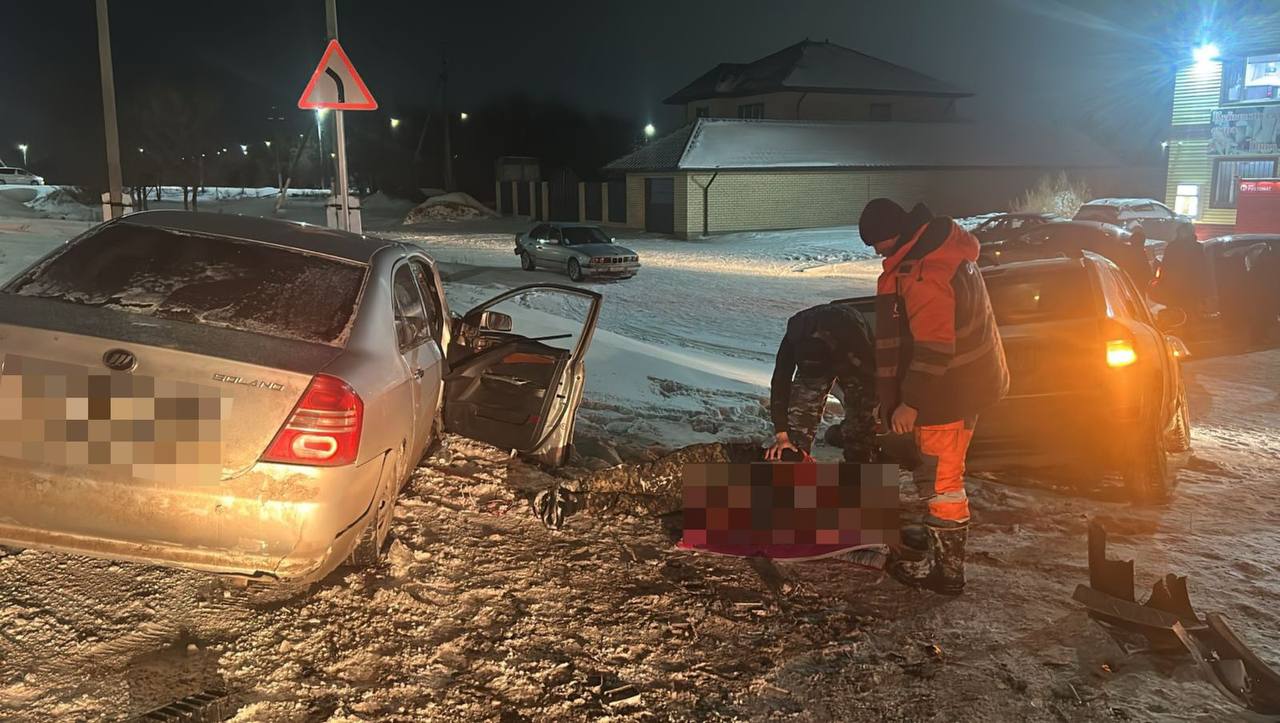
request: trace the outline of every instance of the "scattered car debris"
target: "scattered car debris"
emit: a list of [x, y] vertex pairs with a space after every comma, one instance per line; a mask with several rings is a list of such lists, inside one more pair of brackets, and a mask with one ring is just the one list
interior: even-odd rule
[[1152, 594], [1144, 604], [1137, 603], [1134, 596], [1133, 562], [1106, 559], [1106, 530], [1096, 520], [1089, 527], [1089, 560], [1090, 584], [1078, 586], [1072, 598], [1087, 608], [1091, 617], [1111, 633], [1136, 633], [1146, 638], [1152, 652], [1171, 654], [1188, 653], [1206, 678], [1226, 696], [1249, 710], [1267, 715], [1280, 715], [1280, 675], [1248, 649], [1219, 613], [1208, 613], [1202, 619], [1190, 602], [1185, 576], [1167, 574], [1154, 584]]

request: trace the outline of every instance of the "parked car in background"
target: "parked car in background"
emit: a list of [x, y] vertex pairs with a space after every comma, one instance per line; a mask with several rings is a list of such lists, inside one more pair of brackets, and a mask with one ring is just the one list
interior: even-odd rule
[[1057, 220], [1063, 220], [1054, 214], [1046, 213], [1010, 213], [993, 216], [974, 228], [972, 232], [978, 239], [981, 244], [1004, 240], [1031, 228]]
[[[1006, 355], [1012, 385], [1005, 399], [983, 413], [970, 448], [969, 467], [974, 470], [1051, 468], [1071, 471], [1088, 480], [1114, 470], [1122, 475], [1135, 502], [1155, 502], [1166, 496], [1171, 481], [1167, 453], [1189, 450], [1190, 425], [1180, 361], [1188, 354], [1184, 344], [1156, 322], [1128, 275], [1107, 259], [1087, 251], [1076, 258], [1058, 258], [1023, 262], [982, 269]], [[874, 327], [874, 297], [850, 300]]]
[[0, 185], [44, 185], [44, 178], [24, 169], [15, 167], [0, 166]]
[[[231, 215], [158, 211], [136, 213], [95, 227], [60, 247], [0, 289], [0, 399], [6, 402], [0, 430], [0, 544], [191, 568], [290, 588], [321, 579], [343, 562], [368, 565], [381, 555], [398, 493], [441, 427], [555, 465], [566, 459], [584, 383], [583, 362], [599, 311], [600, 294], [567, 286], [537, 285], [511, 290], [457, 318], [449, 312], [435, 264], [419, 247], [301, 224]], [[513, 314], [545, 301], [533, 336], [513, 332]], [[555, 314], [570, 305], [582, 310], [573, 321]]]
[[1172, 247], [1159, 259], [1150, 292], [1151, 300], [1180, 310], [1187, 318], [1181, 335], [1197, 356], [1211, 356], [1260, 348], [1270, 348], [1280, 344], [1280, 269], [1276, 266], [1280, 258], [1280, 234], [1237, 234], [1197, 242], [1190, 257], [1175, 263], [1169, 258]]
[[1131, 276], [1138, 288], [1145, 291], [1152, 277], [1151, 264], [1145, 249], [1134, 245], [1132, 234], [1118, 226], [1094, 221], [1059, 221], [1036, 226], [1002, 242], [994, 242], [982, 246], [978, 262], [980, 267], [1000, 265], [1029, 260], [1051, 258], [1058, 256], [1078, 257], [1087, 250], [1109, 259]]
[[1105, 198], [1090, 201], [1079, 208], [1072, 220], [1101, 222], [1116, 225], [1130, 231], [1140, 224], [1147, 238], [1160, 241], [1170, 241], [1174, 239], [1180, 227], [1188, 227], [1194, 230], [1193, 221], [1190, 217], [1177, 214], [1162, 203], [1151, 199], [1129, 198]]
[[577, 223], [542, 223], [527, 232], [516, 235], [514, 253], [520, 257], [522, 268], [529, 272], [540, 268], [566, 272], [573, 281], [581, 281], [588, 277], [632, 278], [640, 268], [639, 256], [633, 251], [617, 244], [597, 226]]

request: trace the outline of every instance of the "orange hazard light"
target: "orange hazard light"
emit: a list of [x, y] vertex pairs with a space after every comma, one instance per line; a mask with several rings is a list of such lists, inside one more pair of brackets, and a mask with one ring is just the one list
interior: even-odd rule
[[1106, 342], [1106, 360], [1109, 367], [1116, 368], [1125, 367], [1134, 364], [1137, 359], [1136, 352], [1131, 341], [1127, 340], [1114, 340]]

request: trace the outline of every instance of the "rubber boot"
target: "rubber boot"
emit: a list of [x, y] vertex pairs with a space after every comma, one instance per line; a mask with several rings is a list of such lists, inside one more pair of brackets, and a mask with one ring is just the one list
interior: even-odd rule
[[965, 560], [968, 525], [956, 527], [927, 527], [934, 556], [933, 567], [923, 586], [943, 595], [958, 595], [963, 592], [965, 585]]
[[933, 554], [930, 537], [925, 526], [920, 524], [909, 524], [901, 526], [901, 545], [891, 548], [889, 563], [886, 568], [890, 575], [903, 584], [918, 588], [928, 576], [933, 566]]
[[[928, 540], [928, 550], [921, 556], [918, 549], [907, 546], [891, 560], [888, 570], [894, 578], [905, 585], [932, 590], [937, 593], [947, 595], [957, 595], [963, 592], [965, 584], [964, 565], [967, 525], [956, 527], [937, 527], [928, 524], [925, 528]], [[904, 543], [916, 534], [909, 535], [905, 527], [903, 533]]]

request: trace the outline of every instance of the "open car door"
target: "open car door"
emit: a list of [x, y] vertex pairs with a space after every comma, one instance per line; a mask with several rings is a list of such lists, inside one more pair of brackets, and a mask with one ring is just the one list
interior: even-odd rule
[[875, 296], [864, 296], [835, 300], [829, 303], [852, 307], [863, 319], [867, 324], [869, 330], [874, 334], [876, 329], [876, 323]]
[[445, 380], [444, 429], [504, 449], [510, 449], [553, 466], [566, 461], [572, 444], [574, 424], [585, 381], [584, 360], [597, 322], [602, 295], [582, 288], [552, 284], [536, 284], [513, 289], [483, 303], [454, 320], [454, 334], [448, 352], [449, 372]]

